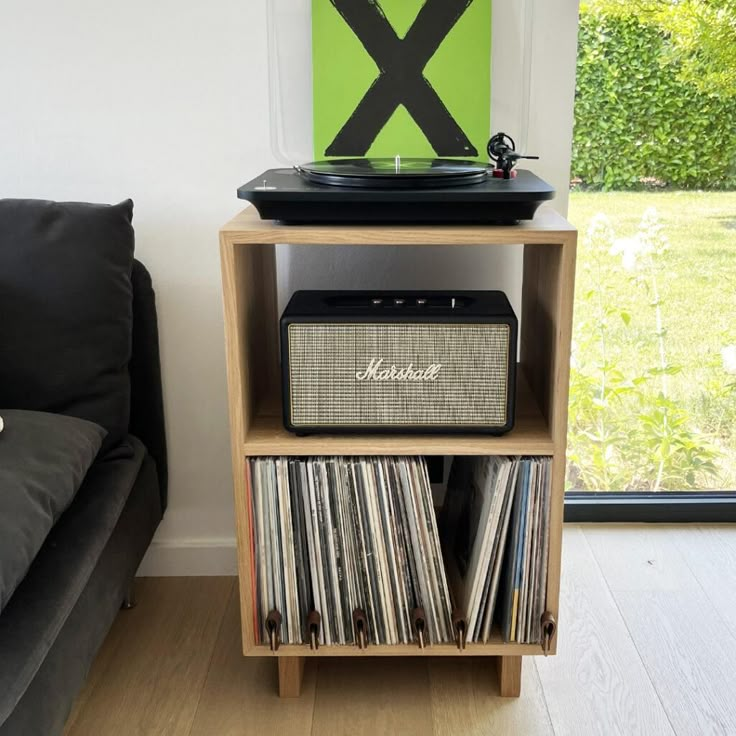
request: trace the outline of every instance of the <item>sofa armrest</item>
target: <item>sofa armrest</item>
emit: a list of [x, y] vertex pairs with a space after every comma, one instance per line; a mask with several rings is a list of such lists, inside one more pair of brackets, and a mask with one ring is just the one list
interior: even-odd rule
[[131, 381], [131, 399], [130, 432], [141, 440], [156, 463], [160, 489], [162, 510], [166, 508], [168, 475], [167, 454], [160, 361], [159, 342], [155, 296], [150, 275], [143, 264], [136, 260], [133, 265], [131, 278], [133, 289], [133, 314], [132, 353], [129, 369]]

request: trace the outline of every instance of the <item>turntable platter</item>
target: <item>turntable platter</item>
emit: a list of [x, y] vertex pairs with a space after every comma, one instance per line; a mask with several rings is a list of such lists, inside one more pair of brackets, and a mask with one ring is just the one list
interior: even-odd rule
[[419, 189], [469, 185], [484, 181], [488, 174], [488, 168], [485, 164], [468, 160], [417, 158], [362, 158], [322, 160], [295, 167], [305, 181], [314, 184], [343, 187], [381, 189], [397, 189], [406, 188]]

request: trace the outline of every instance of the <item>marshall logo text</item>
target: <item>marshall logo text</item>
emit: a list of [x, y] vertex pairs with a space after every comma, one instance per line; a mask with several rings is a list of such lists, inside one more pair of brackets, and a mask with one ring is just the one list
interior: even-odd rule
[[384, 358], [377, 359], [373, 358], [365, 371], [355, 373], [355, 376], [358, 381], [436, 381], [443, 365], [438, 363], [429, 365], [426, 369], [418, 369], [411, 363], [404, 368], [398, 369], [394, 364], [389, 368], [383, 368]]

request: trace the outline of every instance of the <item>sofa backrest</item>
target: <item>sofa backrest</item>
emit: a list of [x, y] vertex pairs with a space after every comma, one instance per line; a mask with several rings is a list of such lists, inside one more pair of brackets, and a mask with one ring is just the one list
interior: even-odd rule
[[167, 451], [164, 416], [156, 303], [151, 277], [143, 264], [136, 260], [132, 267], [133, 313], [132, 354], [129, 366], [131, 390], [130, 433], [138, 437], [145, 445], [156, 463], [161, 493], [162, 509], [166, 508], [168, 477]]
[[56, 202], [41, 200], [0, 199], [0, 409], [24, 409], [59, 413], [94, 421], [107, 431], [101, 453], [119, 443], [130, 431], [144, 441], [157, 464], [165, 501], [167, 470], [155, 301], [150, 276], [142, 265], [134, 262], [133, 202], [128, 200], [116, 205]]
[[76, 416], [100, 424], [107, 432], [102, 451], [116, 445], [128, 432], [130, 404], [130, 380], [128, 372], [132, 339], [132, 272], [134, 244], [132, 221], [133, 202], [129, 200], [115, 205], [0, 199], [0, 408], [45, 411]]

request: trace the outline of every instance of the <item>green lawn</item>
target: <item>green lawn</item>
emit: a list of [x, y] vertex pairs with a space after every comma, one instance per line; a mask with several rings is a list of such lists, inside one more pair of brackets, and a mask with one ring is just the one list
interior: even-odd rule
[[[736, 343], [736, 192], [572, 192], [568, 217], [579, 229], [571, 403], [570, 486], [589, 489], [633, 489], [736, 488], [736, 378], [721, 350]], [[667, 247], [638, 260], [635, 269], [626, 270], [613, 242], [636, 237], [645, 210], [655, 207]], [[600, 234], [599, 212], [607, 216], [614, 238]], [[589, 230], [592, 220], [599, 224], [599, 235], [591, 237]], [[653, 305], [655, 284], [659, 294], [659, 310]], [[636, 250], [637, 246], [628, 241], [623, 249]], [[595, 466], [600, 472], [584, 472]], [[658, 310], [662, 330], [657, 328]]]

